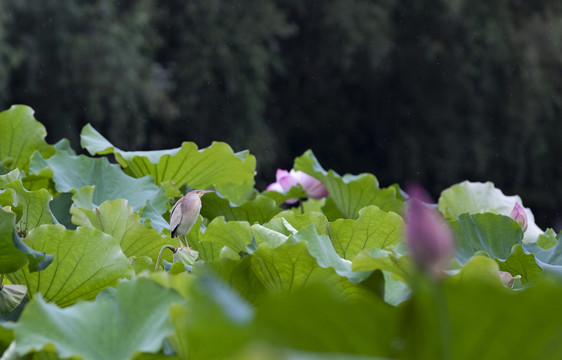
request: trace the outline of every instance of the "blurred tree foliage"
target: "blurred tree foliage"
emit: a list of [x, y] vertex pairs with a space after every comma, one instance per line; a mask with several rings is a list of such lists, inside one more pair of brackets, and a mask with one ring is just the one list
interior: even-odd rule
[[36, 110], [38, 118], [46, 124], [51, 140], [66, 137], [76, 142], [81, 128], [86, 122], [90, 122], [118, 143], [130, 147], [142, 147], [147, 141], [148, 122], [155, 113], [169, 85], [158, 64], [153, 61], [156, 48], [162, 44], [154, 28], [151, 15], [156, 9], [153, 1], [147, 0], [115, 2], [111, 0], [89, 1], [59, 0], [20, 0], [4, 2], [7, 38], [21, 58], [11, 72], [9, 82], [10, 95], [4, 104], [23, 103], [30, 105]]
[[562, 187], [557, 185], [562, 169], [558, 162], [562, 144], [558, 139], [562, 129], [562, 5], [555, 1], [487, 0], [309, 0], [252, 0], [241, 2], [218, 0], [122, 1], [21, 0], [0, 3], [0, 104], [4, 109], [14, 102], [34, 106], [38, 118], [47, 125], [52, 142], [64, 136], [76, 142], [80, 127], [89, 121], [113, 142], [126, 149], [172, 148], [189, 139], [204, 147], [214, 140], [228, 141], [238, 150], [248, 148], [259, 157], [259, 187], [273, 180], [275, 167], [291, 168], [293, 158], [311, 147], [324, 165], [342, 172], [373, 172], [384, 185], [416, 179], [436, 194], [447, 186], [464, 179], [494, 182], [507, 193], [518, 193], [535, 212], [540, 226], [553, 226], [562, 197]]
[[278, 139], [272, 132], [272, 128], [264, 116], [265, 99], [272, 94], [269, 84], [270, 74], [282, 72], [279, 44], [279, 40], [294, 33], [294, 28], [286, 22], [284, 14], [278, 9], [273, 1], [249, 0], [242, 2], [232, 2], [220, 0], [192, 1], [171, 0], [162, 2], [158, 30], [168, 44], [160, 49], [157, 59], [170, 73], [175, 86], [170, 93], [174, 107], [168, 107], [166, 116], [168, 120], [164, 126], [165, 142], [178, 143], [178, 130], [185, 137], [203, 145], [215, 140], [227, 141], [239, 149], [248, 148], [259, 155], [258, 160], [271, 164], [275, 159], [275, 145]]

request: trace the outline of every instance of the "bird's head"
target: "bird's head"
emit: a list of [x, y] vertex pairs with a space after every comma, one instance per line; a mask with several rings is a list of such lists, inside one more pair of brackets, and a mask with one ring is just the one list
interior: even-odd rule
[[195, 189], [190, 191], [191, 194], [200, 198], [201, 197], [205, 194], [208, 193], [215, 192], [215, 190], [205, 190]]

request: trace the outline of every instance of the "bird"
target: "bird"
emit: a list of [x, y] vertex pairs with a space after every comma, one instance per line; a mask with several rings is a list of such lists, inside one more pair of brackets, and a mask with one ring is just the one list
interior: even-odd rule
[[185, 247], [180, 238], [183, 236], [186, 248], [190, 248], [187, 243], [186, 236], [198, 218], [202, 205], [201, 198], [205, 193], [215, 192], [215, 190], [205, 190], [195, 189], [190, 191], [176, 202], [170, 213], [170, 229], [172, 238], [177, 236], [180, 243], [180, 247]]

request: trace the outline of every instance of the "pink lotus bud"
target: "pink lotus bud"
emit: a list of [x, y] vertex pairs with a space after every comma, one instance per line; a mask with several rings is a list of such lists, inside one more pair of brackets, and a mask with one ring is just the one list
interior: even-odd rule
[[501, 281], [506, 287], [511, 288], [513, 285], [515, 278], [508, 272], [503, 271], [499, 271], [500, 279]]
[[447, 265], [453, 254], [454, 246], [453, 234], [438, 212], [429, 207], [427, 203], [431, 202], [430, 198], [424, 190], [419, 186], [416, 185], [409, 188], [408, 191], [410, 198], [407, 209], [406, 237], [408, 246], [413, 256], [415, 262], [420, 269], [438, 277], [442, 275]]
[[520, 225], [523, 232], [525, 232], [526, 231], [528, 226], [526, 213], [525, 212], [523, 208], [517, 202], [511, 212], [510, 217], [514, 220]]
[[[286, 170], [278, 169], [276, 173], [276, 182], [267, 186], [266, 190], [276, 191], [283, 193], [299, 183], [308, 197], [315, 199], [320, 199], [327, 196], [328, 192], [324, 185], [320, 181], [309, 175], [301, 171], [290, 170], [290, 172]], [[290, 204], [297, 202], [299, 199], [294, 198], [285, 201]]]

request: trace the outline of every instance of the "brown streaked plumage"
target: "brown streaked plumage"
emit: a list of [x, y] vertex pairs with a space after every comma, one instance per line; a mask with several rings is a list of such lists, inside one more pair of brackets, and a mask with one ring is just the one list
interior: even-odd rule
[[203, 190], [195, 189], [190, 191], [176, 202], [171, 211], [170, 224], [171, 237], [179, 236], [180, 248], [184, 246], [181, 239], [182, 235], [185, 243], [185, 247], [188, 247], [186, 236], [198, 218], [201, 208], [201, 198], [204, 194], [215, 191], [213, 190]]

